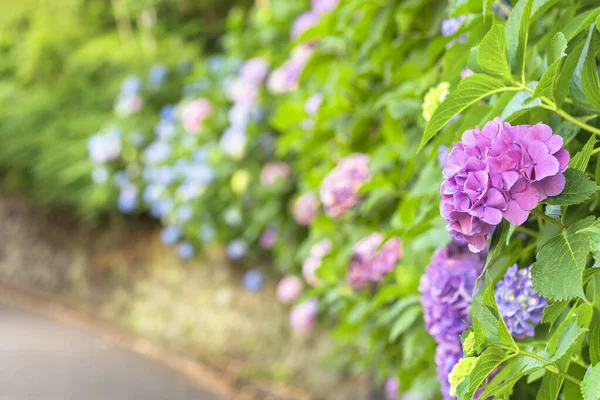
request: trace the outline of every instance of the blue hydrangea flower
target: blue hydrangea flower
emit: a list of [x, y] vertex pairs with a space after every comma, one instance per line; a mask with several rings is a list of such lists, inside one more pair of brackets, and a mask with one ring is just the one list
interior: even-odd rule
[[239, 260], [243, 258], [247, 251], [248, 247], [247, 243], [242, 239], [234, 239], [227, 245], [227, 249], [226, 251], [229, 258], [233, 260]]
[[160, 197], [163, 192], [164, 188], [163, 186], [154, 184], [150, 184], [152, 185], [149, 185], [144, 189], [143, 196], [144, 201], [149, 205], [151, 205], [157, 201]]
[[104, 133], [98, 133], [92, 136], [88, 141], [88, 151], [91, 161], [97, 164], [103, 164], [116, 158], [121, 154], [122, 147], [121, 140], [122, 133], [117, 128], [112, 128]]
[[194, 246], [190, 243], [188, 242], [184, 242], [178, 245], [177, 251], [180, 258], [184, 260], [188, 260], [188, 259], [192, 258], [195, 252]]
[[211, 242], [215, 239], [216, 235], [216, 232], [213, 226], [205, 224], [199, 230], [198, 234], [201, 241], [206, 242]]
[[259, 270], [255, 269], [251, 269], [244, 274], [243, 280], [243, 284], [246, 289], [251, 292], [258, 292], [263, 288], [264, 284], [264, 276]]
[[141, 89], [142, 82], [140, 78], [136, 76], [129, 76], [122, 82], [121, 89], [121, 94], [126, 95], [136, 95]]
[[182, 232], [178, 226], [174, 225], [168, 225], [162, 229], [161, 234], [161, 238], [162, 242], [166, 245], [173, 245], [178, 241], [181, 236]]
[[179, 207], [176, 212], [178, 222], [181, 223], [185, 223], [190, 221], [193, 216], [193, 212], [192, 208], [188, 205], [184, 205], [184, 206]]
[[195, 165], [189, 165], [186, 169], [185, 176], [189, 181], [198, 183], [206, 185], [210, 184], [214, 179], [215, 175], [214, 171], [210, 166], [202, 164], [197, 164]]
[[165, 120], [176, 121], [178, 117], [178, 114], [176, 106], [172, 105], [164, 105], [160, 111], [160, 118]]
[[148, 80], [152, 86], [156, 88], [160, 86], [164, 81], [168, 75], [168, 71], [167, 67], [162, 64], [158, 63], [153, 65], [152, 65], [149, 71], [148, 76]]
[[112, 179], [117, 187], [122, 188], [126, 186], [129, 182], [129, 178], [126, 172], [124, 171], [117, 171]]
[[137, 205], [138, 189], [135, 185], [129, 184], [123, 186], [118, 199], [118, 207], [121, 212], [125, 213], [129, 213], [133, 211]]
[[170, 213], [173, 207], [173, 201], [169, 198], [161, 198], [152, 204], [151, 213], [154, 217], [158, 218], [162, 217], [167, 214]]
[[171, 155], [171, 146], [167, 143], [160, 141], [156, 141], [149, 145], [145, 150], [144, 155], [145, 161], [149, 164], [155, 164], [159, 163], [163, 161]]
[[177, 127], [175, 123], [171, 120], [165, 119], [161, 119], [156, 125], [154, 130], [157, 137], [163, 140], [169, 140], [175, 135], [177, 131]]
[[92, 178], [93, 182], [100, 184], [100, 183], [104, 183], [108, 180], [109, 176], [109, 172], [107, 168], [103, 166], [98, 166], [92, 170]]
[[209, 153], [210, 155], [211, 146], [205, 145], [194, 152], [192, 156], [193, 160], [199, 163], [204, 163], [208, 161]]
[[516, 338], [521, 339], [535, 335], [535, 326], [540, 323], [543, 315], [543, 309], [547, 304], [547, 300], [538, 295], [533, 286], [531, 279], [531, 266], [520, 270], [516, 264], [508, 269], [503, 279], [498, 282], [495, 292], [495, 297], [501, 314], [511, 334]]
[[184, 201], [188, 201], [198, 197], [202, 191], [202, 187], [200, 184], [193, 182], [184, 182], [178, 187], [177, 191], [177, 195]]

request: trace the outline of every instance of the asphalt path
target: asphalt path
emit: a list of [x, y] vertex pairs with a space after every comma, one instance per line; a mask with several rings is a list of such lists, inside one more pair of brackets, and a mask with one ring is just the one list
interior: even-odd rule
[[61, 322], [8, 305], [0, 303], [0, 400], [191, 400], [220, 400], [216, 396], [201, 388], [192, 380], [165, 366], [131, 351], [110, 344], [100, 334]]

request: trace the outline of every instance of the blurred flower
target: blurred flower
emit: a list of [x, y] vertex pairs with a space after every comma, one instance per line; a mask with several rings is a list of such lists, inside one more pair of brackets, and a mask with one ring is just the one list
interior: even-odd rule
[[168, 70], [166, 66], [157, 63], [151, 66], [148, 76], [148, 80], [153, 88], [161, 87], [160, 86], [166, 78], [168, 74]]
[[143, 106], [144, 103], [142, 98], [138, 95], [120, 95], [115, 102], [115, 110], [119, 115], [126, 116], [139, 111]]
[[176, 210], [176, 214], [177, 222], [181, 223], [185, 223], [190, 221], [193, 216], [193, 212], [192, 208], [188, 205], [183, 205]]
[[107, 168], [103, 166], [96, 166], [92, 171], [92, 178], [93, 182], [98, 183], [104, 183], [108, 180], [109, 176], [109, 172]]
[[318, 13], [311, 11], [307, 11], [298, 16], [294, 22], [292, 26], [291, 33], [291, 38], [296, 39], [302, 35], [305, 31], [316, 25], [319, 21], [320, 16]]
[[183, 175], [188, 181], [206, 185], [210, 184], [214, 180], [215, 174], [213, 168], [207, 165], [201, 164], [193, 164], [191, 165], [187, 165], [183, 174]]
[[267, 76], [269, 71], [269, 65], [263, 58], [257, 57], [248, 60], [245, 62], [240, 71], [240, 78], [246, 81], [254, 84], [258, 84], [264, 80]]
[[329, 12], [334, 10], [337, 6], [339, 2], [339, 0], [312, 0], [312, 10], [317, 13], [321, 14]]
[[161, 238], [162, 242], [166, 245], [171, 245], [176, 244], [180, 237], [182, 233], [181, 229], [177, 226], [173, 225], [167, 225], [162, 229], [161, 234]]
[[275, 244], [277, 240], [277, 232], [275, 229], [271, 228], [267, 228], [262, 234], [259, 240], [259, 242], [260, 246], [264, 249], [271, 249]]
[[173, 207], [173, 201], [169, 198], [161, 198], [152, 203], [151, 208], [151, 212], [154, 217], [158, 218], [162, 217], [167, 214], [170, 213]]
[[223, 70], [225, 66], [226, 60], [225, 56], [221, 55], [213, 55], [206, 58], [205, 63], [208, 68], [209, 69], [214, 72], [217, 72]]
[[273, 71], [269, 77], [267, 84], [270, 92], [274, 94], [278, 94], [290, 92], [297, 88], [299, 78], [306, 64], [309, 60], [313, 51], [313, 47], [309, 44], [302, 44], [294, 49], [290, 59], [285, 62], [282, 66]]
[[451, 386], [448, 377], [451, 371], [461, 358], [463, 355], [462, 350], [460, 345], [460, 341], [456, 342], [442, 342], [437, 345], [435, 356], [435, 361], [437, 365], [437, 376], [441, 386], [441, 392], [445, 400], [451, 400], [456, 398], [450, 395]]
[[128, 213], [134, 210], [137, 204], [138, 190], [137, 186], [130, 184], [126, 184], [128, 185], [123, 186], [118, 199], [118, 207], [120, 211], [124, 213]]
[[229, 109], [228, 116], [230, 121], [232, 125], [240, 129], [244, 129], [248, 122], [250, 117], [250, 113], [251, 105], [240, 103], [236, 103]]
[[111, 128], [106, 133], [98, 133], [92, 136], [88, 141], [88, 150], [91, 161], [98, 164], [102, 164], [115, 159], [121, 154], [122, 147], [121, 138], [121, 132], [115, 128]]
[[149, 205], [153, 204], [155, 202], [159, 199], [162, 194], [164, 190], [164, 188], [162, 185], [152, 184], [150, 185], [149, 185], [144, 189], [143, 196], [144, 201]]
[[391, 377], [387, 378], [384, 384], [385, 398], [387, 400], [400, 400], [399, 390], [400, 388], [400, 383], [397, 377]]
[[228, 128], [223, 134], [219, 143], [221, 148], [225, 153], [230, 155], [232, 158], [237, 159], [241, 158], [243, 156], [245, 149], [247, 140], [245, 132], [241, 130], [237, 129]]
[[286, 304], [290, 303], [294, 301], [299, 297], [301, 293], [303, 288], [303, 284], [301, 279], [296, 276], [292, 275], [285, 275], [280, 281], [277, 286], [276, 293], [278, 300], [282, 303]]
[[442, 21], [441, 32], [444, 37], [449, 37], [454, 35], [460, 28], [462, 24], [466, 19], [466, 15], [462, 15], [454, 18], [445, 19]]
[[402, 254], [401, 241], [397, 238], [391, 238], [380, 248], [384, 238], [380, 233], [374, 233], [358, 241], [355, 246], [348, 270], [348, 282], [353, 289], [359, 289], [364, 287], [367, 282], [372, 282], [377, 283], [388, 273], [392, 271], [400, 258]]
[[310, 255], [312, 256], [321, 258], [330, 253], [332, 249], [332, 243], [330, 239], [326, 238], [319, 241], [312, 246], [310, 251]]
[[322, 183], [320, 193], [320, 197], [326, 213], [333, 218], [339, 218], [345, 214], [353, 207], [358, 204], [361, 200], [358, 194], [358, 190], [364, 183], [370, 179], [370, 174], [368, 164], [369, 159], [367, 155], [360, 153], [354, 153], [342, 160], [338, 164], [327, 176]]
[[175, 121], [178, 119], [178, 112], [176, 106], [172, 105], [166, 105], [161, 108], [160, 113], [160, 118], [164, 120]]
[[317, 299], [312, 298], [293, 307], [290, 312], [290, 322], [293, 329], [297, 332], [303, 333], [311, 330], [314, 326], [318, 312], [319, 307], [319, 303]]
[[310, 116], [314, 116], [318, 111], [320, 107], [323, 100], [323, 96], [319, 93], [315, 93], [305, 102], [304, 106], [305, 110]]
[[181, 198], [182, 201], [189, 201], [198, 197], [202, 192], [203, 187], [200, 183], [192, 182], [183, 182], [179, 187], [177, 191], [177, 195]]
[[251, 269], [244, 274], [243, 280], [243, 284], [246, 289], [251, 292], [258, 292], [263, 288], [264, 284], [264, 279], [263, 275], [259, 270], [255, 269]]
[[466, 67], [462, 69], [460, 74], [463, 79], [469, 76], [473, 75], [473, 71]]
[[122, 82], [121, 87], [121, 93], [125, 95], [134, 95], [138, 93], [141, 89], [141, 85], [142, 83], [140, 78], [136, 76], [129, 76]]
[[144, 152], [144, 158], [147, 164], [155, 164], [159, 163], [163, 161], [171, 155], [171, 146], [167, 143], [160, 141], [155, 141], [146, 148]]
[[236, 103], [247, 105], [254, 103], [258, 97], [258, 87], [254, 83], [246, 81], [240, 78], [237, 78], [230, 82], [227, 92], [229, 99]]
[[114, 174], [113, 181], [114, 183], [117, 187], [122, 188], [129, 183], [129, 178], [126, 172], [124, 171], [118, 171]]
[[465, 322], [469, 321], [468, 311], [472, 300], [471, 296], [475, 288], [475, 283], [485, 263], [485, 254], [477, 254], [469, 252], [465, 245], [454, 242], [446, 247], [438, 250], [434, 253], [430, 264], [426, 269], [420, 280], [419, 290], [422, 295], [421, 300], [426, 328], [430, 334], [438, 343], [447, 342], [457, 342], [460, 349], [460, 336], [466, 329]]
[[306, 226], [310, 225], [314, 219], [319, 206], [319, 200], [314, 194], [306, 193], [301, 195], [293, 202], [292, 209], [292, 213], [295, 220], [299, 225]]
[[130, 144], [134, 146], [135, 148], [139, 148], [143, 146], [145, 144], [146, 140], [145, 135], [141, 132], [139, 131], [135, 131], [130, 134], [129, 139]]
[[189, 133], [198, 133], [202, 127], [203, 122], [214, 112], [211, 104], [208, 100], [200, 98], [185, 105], [182, 112], [183, 128]]
[[251, 177], [249, 172], [244, 169], [240, 169], [233, 174], [231, 180], [231, 187], [233, 192], [238, 195], [245, 193], [247, 189], [250, 182]]
[[424, 119], [428, 122], [431, 118], [434, 113], [440, 105], [445, 99], [449, 93], [450, 86], [448, 82], [441, 82], [438, 86], [430, 88], [426, 94], [424, 98], [423, 105], [423, 115]]
[[326, 238], [321, 240], [313, 245], [310, 251], [310, 255], [304, 260], [302, 267], [302, 272], [306, 282], [312, 286], [316, 286], [319, 282], [318, 278], [316, 274], [317, 269], [321, 266], [323, 257], [331, 252], [332, 248], [332, 244], [331, 240]]
[[207, 243], [211, 242], [215, 239], [216, 235], [216, 232], [213, 226], [207, 224], [203, 224], [200, 228], [198, 233], [199, 235], [200, 240]]
[[455, 144], [447, 158], [443, 173], [444, 179], [440, 191], [442, 195], [440, 206], [441, 215], [448, 223], [448, 229], [455, 238], [468, 241], [470, 250], [476, 252], [485, 248], [487, 240], [496, 225], [500, 223], [503, 217], [513, 225], [520, 225], [526, 221], [530, 211], [549, 196], [555, 196], [561, 193], [565, 185], [565, 178], [563, 173], [568, 166], [569, 154], [563, 147], [563, 139], [558, 135], [554, 135], [550, 127], [543, 124], [513, 126], [496, 118], [485, 124], [482, 129], [477, 128], [463, 132], [462, 141]]
[[184, 260], [188, 260], [188, 259], [192, 258], [195, 253], [195, 251], [194, 247], [191, 243], [187, 242], [183, 242], [178, 245], [177, 252], [179, 257]]
[[242, 222], [242, 216], [241, 211], [237, 208], [233, 207], [227, 209], [224, 214], [224, 220], [226, 224], [227, 225], [231, 227], [232, 226], [239, 226]]
[[271, 186], [280, 180], [284, 180], [289, 177], [291, 172], [289, 166], [285, 162], [279, 161], [273, 161], [266, 164], [262, 169], [260, 175], [260, 181], [263, 186]]
[[157, 137], [162, 140], [169, 140], [175, 135], [177, 131], [177, 127], [175, 123], [171, 120], [165, 119], [160, 119], [156, 125], [154, 131]]
[[543, 310], [547, 304], [547, 299], [538, 295], [533, 286], [531, 279], [531, 266], [523, 269], [519, 269], [516, 263], [507, 270], [503, 279], [498, 282], [495, 292], [495, 296], [500, 312], [506, 324], [511, 335], [519, 339], [535, 335], [535, 326], [540, 323], [543, 315]]
[[444, 145], [440, 145], [438, 149], [438, 162], [441, 167], [444, 168], [446, 163], [447, 158], [449, 153], [449, 149], [448, 147]]
[[227, 247], [226, 252], [229, 258], [236, 261], [242, 259], [245, 255], [248, 249], [247, 243], [242, 239], [235, 239], [228, 243]]

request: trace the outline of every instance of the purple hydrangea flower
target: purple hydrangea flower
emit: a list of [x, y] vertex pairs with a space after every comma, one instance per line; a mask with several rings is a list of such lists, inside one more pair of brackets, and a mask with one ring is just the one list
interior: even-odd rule
[[176, 243], [179, 239], [180, 238], [182, 233], [180, 228], [174, 225], [169, 225], [165, 227], [164, 227], [161, 232], [161, 238], [162, 242], [166, 245], [172, 245]]
[[267, 85], [271, 93], [277, 94], [291, 92], [297, 88], [299, 78], [305, 66], [310, 59], [313, 51], [313, 45], [309, 44], [302, 44], [294, 49], [290, 59], [286, 61], [283, 65], [272, 72], [268, 80]]
[[495, 226], [500, 223], [503, 217], [514, 225], [520, 225], [526, 221], [530, 210], [534, 209], [539, 202], [550, 196], [555, 196], [561, 193], [565, 185], [564, 173], [569, 161], [569, 154], [563, 147], [563, 139], [558, 135], [554, 135], [550, 127], [543, 124], [513, 126], [497, 118], [484, 125], [482, 129], [477, 128], [464, 132], [461, 142], [455, 144], [447, 158], [443, 172], [444, 179], [440, 190], [442, 197], [440, 208], [441, 214], [448, 223], [448, 229], [455, 238], [467, 241], [471, 250], [476, 252], [484, 249], [487, 241]]
[[547, 304], [547, 299], [538, 295], [533, 286], [531, 279], [531, 266], [523, 269], [519, 269], [516, 263], [507, 270], [503, 279], [498, 282], [495, 292], [495, 297], [501, 314], [511, 334], [518, 339], [522, 339], [526, 337], [535, 335], [535, 326], [540, 323], [543, 315], [543, 310]]
[[437, 250], [433, 255], [430, 263], [420, 281], [419, 290], [422, 295], [421, 300], [426, 328], [431, 335], [438, 343], [447, 342], [460, 342], [459, 335], [466, 330], [465, 322], [469, 320], [468, 313], [471, 302], [476, 280], [483, 268], [485, 261], [485, 254], [470, 253], [465, 245], [455, 242], [444, 248]]
[[260, 181], [262, 185], [267, 187], [274, 185], [277, 181], [286, 179], [290, 176], [291, 172], [290, 168], [285, 162], [279, 161], [274, 161], [266, 164], [262, 169], [260, 175]]
[[466, 19], [466, 15], [462, 15], [454, 18], [445, 19], [442, 21], [441, 32], [444, 37], [448, 37], [452, 36], [459, 30], [461, 25]]
[[259, 84], [267, 77], [269, 70], [269, 65], [263, 58], [257, 57], [248, 60], [245, 62], [240, 71], [239, 75], [243, 80], [251, 83], [255, 85]]
[[333, 11], [337, 6], [339, 2], [339, 0], [312, 0], [312, 10], [317, 13], [321, 14]]
[[263, 288], [264, 284], [264, 276], [259, 270], [255, 269], [251, 269], [244, 274], [243, 280], [243, 284], [246, 289], [251, 292], [258, 292]]
[[295, 220], [299, 225], [306, 226], [310, 225], [314, 219], [319, 206], [319, 200], [314, 194], [306, 193], [301, 195], [293, 202], [292, 207], [292, 214]]
[[333, 218], [340, 218], [361, 201], [361, 199], [358, 195], [359, 188], [371, 177], [368, 165], [369, 159], [367, 155], [360, 153], [354, 153], [341, 161], [329, 174], [322, 183], [320, 193], [320, 197], [326, 213]]
[[296, 276], [292, 275], [285, 275], [280, 281], [277, 286], [276, 293], [278, 300], [282, 303], [287, 304], [292, 302], [296, 300], [300, 295], [302, 291], [303, 287], [303, 283], [301, 279]]
[[308, 11], [303, 13], [297, 17], [293, 24], [291, 32], [291, 38], [296, 39], [302, 35], [305, 31], [316, 25], [319, 21], [320, 15], [316, 12]]
[[186, 260], [192, 258], [195, 253], [195, 251], [194, 247], [191, 243], [187, 242], [181, 242], [177, 248], [177, 250], [178, 254], [181, 259]]
[[274, 228], [269, 228], [264, 231], [259, 240], [259, 242], [260, 246], [264, 249], [270, 249], [276, 244], [277, 240], [277, 232]]
[[441, 390], [444, 400], [453, 400], [457, 398], [449, 395], [451, 386], [448, 380], [448, 375], [456, 364], [463, 356], [463, 352], [461, 347], [460, 340], [456, 341], [446, 342], [439, 343], [436, 349], [435, 360], [437, 367], [437, 376], [441, 386]]
[[391, 378], [387, 378], [384, 384], [385, 398], [387, 400], [400, 400], [399, 390], [400, 388], [400, 383], [397, 377], [389, 377]]
[[303, 333], [313, 329], [319, 309], [319, 304], [318, 300], [313, 298], [294, 306], [290, 312], [290, 322], [293, 329], [297, 332]]
[[382, 247], [384, 236], [378, 233], [373, 233], [357, 242], [354, 248], [354, 252], [349, 264], [348, 275], [348, 281], [351, 287], [355, 289], [363, 288], [367, 282], [372, 282], [377, 283], [388, 273], [392, 271], [403, 253], [400, 240], [396, 238], [389, 239]]

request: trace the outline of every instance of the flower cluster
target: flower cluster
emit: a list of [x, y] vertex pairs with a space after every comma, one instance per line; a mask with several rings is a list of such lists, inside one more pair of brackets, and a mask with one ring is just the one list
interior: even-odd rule
[[515, 337], [521, 339], [526, 337], [535, 335], [535, 326], [540, 323], [543, 315], [543, 310], [547, 304], [547, 300], [538, 295], [533, 286], [531, 279], [531, 266], [520, 270], [516, 264], [508, 269], [503, 279], [498, 282], [495, 292], [494, 291], [496, 301], [501, 314], [511, 334]]
[[316, 215], [319, 206], [319, 202], [318, 198], [314, 194], [306, 193], [301, 195], [293, 202], [292, 207], [292, 214], [295, 220], [299, 225], [306, 226], [310, 225], [314, 219]]
[[290, 58], [281, 66], [272, 72], [272, 73], [269, 77], [267, 85], [271, 93], [276, 94], [286, 93], [294, 91], [297, 87], [299, 78], [305, 66], [310, 59], [314, 49], [314, 45], [310, 43], [298, 45], [293, 51]]
[[278, 181], [287, 179], [290, 175], [291, 171], [289, 167], [285, 162], [279, 161], [273, 161], [266, 164], [262, 169], [260, 175], [260, 182], [264, 187], [268, 187], [273, 185]]
[[143, 105], [143, 100], [140, 95], [142, 84], [142, 82], [140, 78], [136, 76], [129, 76], [122, 83], [120, 92], [115, 102], [115, 109], [116, 113], [122, 116], [126, 116], [140, 111]]
[[392, 271], [403, 253], [400, 239], [396, 238], [391, 238], [382, 245], [384, 238], [382, 234], [374, 233], [358, 241], [355, 246], [348, 270], [348, 282], [353, 289], [359, 289], [364, 287], [367, 282], [377, 283], [388, 273]]
[[561, 193], [565, 185], [564, 172], [568, 165], [569, 154], [563, 147], [563, 137], [554, 134], [549, 126], [542, 124], [513, 126], [496, 118], [485, 124], [482, 129], [477, 128], [464, 132], [461, 142], [456, 143], [445, 161], [443, 173], [444, 179], [440, 190], [442, 197], [440, 207], [441, 215], [448, 221], [448, 229], [455, 238], [468, 241], [471, 251], [480, 251], [484, 249], [487, 241], [495, 226], [500, 223], [503, 217], [514, 225], [520, 225], [526, 221], [530, 210], [534, 209], [539, 202], [550, 196], [555, 196]]
[[285, 275], [280, 281], [277, 286], [276, 293], [278, 300], [282, 303], [287, 304], [292, 302], [296, 300], [300, 295], [302, 291], [303, 287], [303, 283], [299, 277], [292, 275]]
[[122, 132], [113, 127], [103, 133], [97, 133], [90, 138], [88, 142], [88, 151], [91, 161], [96, 164], [103, 164], [113, 160], [120, 156], [122, 148]]
[[436, 352], [436, 363], [438, 367], [438, 376], [445, 398], [449, 398], [450, 385], [448, 381], [448, 375], [456, 363], [463, 355], [460, 339], [460, 335], [467, 329], [465, 324], [468, 320], [468, 313], [477, 278], [483, 269], [486, 255], [481, 253], [471, 253], [464, 244], [455, 241], [446, 247], [435, 252], [430, 263], [420, 281], [419, 290], [422, 295], [421, 300], [426, 328], [438, 344]]
[[367, 155], [360, 153], [354, 153], [342, 160], [328, 175], [322, 183], [320, 193], [321, 202], [326, 213], [333, 218], [340, 218], [361, 201], [361, 199], [358, 195], [358, 190], [371, 176], [368, 165], [369, 159]]
[[317, 269], [321, 266], [322, 262], [322, 258], [331, 252], [332, 248], [332, 244], [331, 240], [327, 239], [323, 239], [313, 245], [310, 251], [310, 255], [305, 259], [302, 266], [302, 270], [305, 280], [308, 284], [312, 286], [316, 286], [319, 282], [318, 278], [316, 274]]
[[290, 314], [290, 322], [293, 329], [297, 332], [306, 332], [313, 328], [315, 323], [319, 308], [319, 304], [318, 299], [312, 298], [292, 307]]

